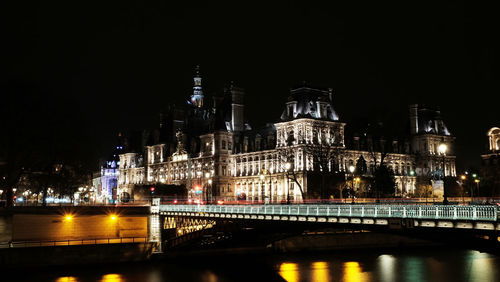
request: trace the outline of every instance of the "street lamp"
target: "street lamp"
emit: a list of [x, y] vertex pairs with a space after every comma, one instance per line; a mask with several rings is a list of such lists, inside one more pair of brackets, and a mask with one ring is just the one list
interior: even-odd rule
[[264, 187], [263, 185], [264, 175], [262, 174], [259, 175], [260, 180], [261, 192], [261, 201], [264, 200]]
[[479, 179], [475, 179], [474, 181], [476, 184], [477, 190], [477, 194], [479, 197], [479, 186], [480, 180]]
[[[285, 163], [285, 169], [287, 172], [287, 177], [288, 175], [292, 169], [292, 164], [290, 161]], [[287, 195], [287, 204], [290, 204], [290, 187], [291, 185], [289, 177], [288, 176], [288, 180], [289, 184], [288, 182]]]
[[442, 156], [442, 166], [443, 174], [442, 172], [443, 187], [443, 191], [444, 197], [443, 204], [448, 204], [447, 193], [447, 192], [445, 184], [445, 155], [447, 150], [447, 146], [445, 143], [441, 143], [438, 149]]
[[461, 193], [462, 199], [462, 203], [464, 203], [464, 183], [466, 179], [466, 175], [461, 175], [460, 178], [459, 185], [460, 183]]
[[209, 200], [209, 188], [211, 188], [212, 180], [210, 179], [210, 175], [211, 176], [209, 172], [206, 172], [205, 175], [206, 180], [207, 178], [207, 183], [205, 191], [206, 198], [207, 204]]
[[352, 179], [351, 192], [352, 203], [354, 203], [354, 174], [355, 168], [352, 164], [350, 167], [349, 165], [349, 170], [351, 174]]

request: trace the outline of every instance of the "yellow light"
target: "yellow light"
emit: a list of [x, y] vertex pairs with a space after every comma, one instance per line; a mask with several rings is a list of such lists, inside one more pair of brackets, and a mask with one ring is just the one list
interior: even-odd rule
[[313, 262], [312, 265], [312, 277], [311, 281], [330, 281], [332, 280], [329, 274], [329, 267], [327, 262]]
[[117, 219], [116, 215], [111, 215], [111, 220], [116, 220]]
[[343, 281], [349, 282], [354, 281], [367, 281], [366, 277], [363, 277], [363, 275], [359, 262], [355, 262], [351, 261], [352, 262], [345, 262], [343, 265]]
[[61, 277], [57, 278], [56, 282], [76, 282], [79, 280], [75, 277], [67, 276], [69, 277]]
[[466, 176], [464, 175], [462, 175], [460, 176], [461, 180], [466, 180]]
[[295, 263], [289, 263], [285, 262], [280, 265], [279, 273], [282, 278], [286, 281], [288, 282], [292, 282], [299, 281], [299, 272], [298, 265]]
[[107, 282], [117, 282], [124, 281], [123, 277], [119, 274], [107, 274], [103, 275], [100, 281]]
[[72, 220], [72, 216], [68, 215], [64, 218], [68, 221]]

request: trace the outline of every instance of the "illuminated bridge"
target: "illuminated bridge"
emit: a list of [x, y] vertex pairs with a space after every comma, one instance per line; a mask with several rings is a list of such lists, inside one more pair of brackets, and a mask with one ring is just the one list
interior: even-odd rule
[[[170, 230], [170, 235], [165, 237], [166, 241], [170, 241], [169, 246], [177, 246], [199, 238], [213, 236], [207, 234], [226, 234], [227, 226], [237, 226], [242, 230], [258, 230], [257, 235], [267, 232], [273, 236], [280, 233], [281, 238], [296, 235], [308, 230], [318, 230], [331, 228], [346, 230], [362, 230], [395, 233], [434, 240], [456, 240], [457, 245], [479, 239], [488, 241], [490, 245], [500, 246], [497, 241], [500, 231], [500, 223], [498, 219], [498, 207], [494, 205], [417, 205], [387, 204], [329, 204], [325, 205], [299, 204], [297, 205], [161, 205], [152, 207], [152, 211], [158, 213], [163, 221], [164, 230]], [[272, 242], [273, 238], [267, 241]]]
[[351, 205], [344, 205], [161, 205], [159, 209], [160, 215], [210, 218], [215, 219], [219, 218], [251, 220], [330, 223], [368, 225], [388, 225], [394, 222], [402, 222], [411, 227], [427, 227], [473, 229], [494, 230], [500, 230], [500, 224], [498, 220], [498, 207], [493, 205], [462, 206], [458, 205], [392, 205], [388, 204], [380, 205]]

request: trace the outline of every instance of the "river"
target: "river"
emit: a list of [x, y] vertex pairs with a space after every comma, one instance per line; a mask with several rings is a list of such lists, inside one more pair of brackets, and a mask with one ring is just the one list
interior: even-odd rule
[[33, 271], [17, 271], [10, 281], [106, 281], [110, 282], [129, 281], [153, 282], [166, 281], [204, 281], [208, 282], [225, 281], [344, 281], [348, 282], [373, 281], [500, 281], [500, 256], [469, 250], [460, 250], [445, 248], [426, 248], [385, 251], [379, 250], [347, 251], [311, 254], [293, 254], [218, 256], [207, 258], [198, 257], [180, 261], [159, 261], [129, 264], [51, 268]]
[[[261, 254], [200, 257], [133, 263], [105, 265], [52, 267], [52, 268], [19, 269], [6, 275], [2, 273], [1, 281], [106, 281], [110, 282], [129, 281], [151, 282], [170, 281], [204, 281], [208, 282], [227, 281], [367, 281], [488, 281], [500, 281], [500, 256], [471, 250], [446, 248], [429, 248], [387, 249], [373, 249], [349, 251], [336, 251], [313, 253]], [[11, 235], [11, 223], [9, 218], [0, 216], [0, 241], [7, 240]], [[158, 217], [150, 216], [150, 240], [156, 240], [159, 233]]]

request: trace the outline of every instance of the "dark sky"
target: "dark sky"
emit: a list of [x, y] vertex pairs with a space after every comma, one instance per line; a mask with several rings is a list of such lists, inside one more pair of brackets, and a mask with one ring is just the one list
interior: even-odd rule
[[[410, 1], [380, 2], [337, 1], [325, 5], [312, 1], [275, 2], [260, 6], [252, 2], [232, 1], [223, 4], [207, 1], [203, 4], [187, 1], [177, 4], [165, 1], [50, 1], [29, 5], [20, 1], [0, 4], [0, 14], [5, 28], [1, 66], [5, 71], [0, 80], [5, 109], [20, 108], [23, 118], [13, 118], [12, 124], [30, 131], [34, 126], [28, 120], [45, 120], [44, 116], [52, 116], [47, 122], [38, 122], [37, 129], [48, 123], [66, 138], [57, 138], [56, 142], [66, 142], [64, 148], [82, 155], [89, 161], [106, 153], [112, 145], [117, 132], [133, 128], [150, 128], [156, 126], [158, 112], [169, 103], [181, 103], [189, 97], [192, 85], [193, 68], [197, 63], [201, 66], [206, 94], [220, 91], [225, 82], [232, 80], [246, 89], [246, 112], [253, 123], [276, 120], [280, 114], [290, 87], [305, 80], [312, 84], [335, 88], [334, 106], [344, 120], [359, 116], [389, 116], [395, 119], [406, 119], [408, 103], [419, 103], [440, 106], [448, 127], [455, 136], [459, 167], [477, 165], [486, 140], [487, 128], [500, 125], [499, 102], [499, 46], [497, 42], [499, 22], [498, 12], [490, 7], [471, 6], [459, 1]], [[43, 104], [43, 109], [29, 110]]]

